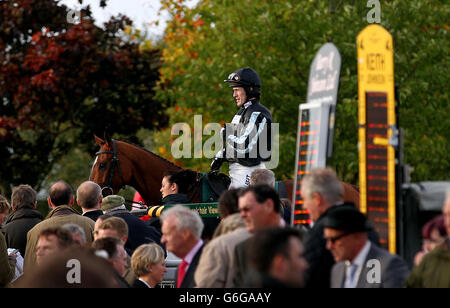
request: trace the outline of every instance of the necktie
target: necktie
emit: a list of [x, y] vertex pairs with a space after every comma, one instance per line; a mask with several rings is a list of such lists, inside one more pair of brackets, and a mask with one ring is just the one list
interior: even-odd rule
[[182, 260], [181, 264], [180, 264], [178, 269], [177, 284], [177, 288], [180, 288], [182, 282], [184, 278], [186, 272], [186, 268], [188, 264], [185, 260]]
[[350, 274], [348, 279], [349, 285], [353, 286], [353, 284], [355, 276], [356, 271], [358, 267], [356, 264], [351, 264], [350, 267]]

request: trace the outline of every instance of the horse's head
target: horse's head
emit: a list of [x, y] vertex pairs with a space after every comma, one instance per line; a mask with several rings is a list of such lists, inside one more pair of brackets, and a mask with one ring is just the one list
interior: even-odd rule
[[129, 165], [129, 160], [118, 151], [118, 141], [106, 137], [104, 140], [94, 135], [96, 143], [100, 146], [100, 150], [96, 154], [96, 158], [92, 167], [90, 176], [90, 180], [98, 184], [102, 187], [102, 194], [105, 196], [118, 193], [120, 189], [124, 187], [129, 182], [130, 176], [128, 171], [130, 170]]

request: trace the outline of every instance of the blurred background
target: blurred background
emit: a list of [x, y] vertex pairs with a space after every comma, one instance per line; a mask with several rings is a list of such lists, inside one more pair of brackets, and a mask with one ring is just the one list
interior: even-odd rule
[[[202, 115], [203, 124], [229, 122], [237, 110], [229, 88], [222, 82], [230, 73], [243, 66], [255, 68], [262, 80], [262, 103], [271, 110], [275, 122], [280, 123], [280, 163], [274, 171], [279, 179], [292, 179], [295, 171], [295, 147], [299, 104], [305, 103], [310, 63], [319, 48], [326, 42], [333, 42], [342, 54], [342, 69], [336, 115], [334, 154], [328, 162], [344, 181], [358, 185], [356, 35], [368, 25], [367, 16], [371, 8], [363, 1], [313, 0], [309, 1], [269, 0], [248, 1], [120, 0], [13, 0], [0, 2], [0, 193], [9, 199], [12, 187], [26, 182], [40, 192], [39, 199], [45, 200], [47, 190], [54, 181], [66, 180], [75, 190], [81, 182], [87, 180], [98, 148], [92, 135], [102, 136], [106, 130], [115, 138], [135, 143], [182, 166], [201, 171], [209, 170], [210, 158], [174, 160], [171, 154], [171, 142], [180, 136], [171, 136], [171, 126], [179, 122], [186, 122], [193, 127], [194, 115]], [[449, 116], [449, 57], [448, 18], [450, 11], [447, 1], [419, 0], [414, 1], [381, 1], [381, 24], [394, 36], [395, 62], [395, 80], [399, 93], [399, 121], [405, 132], [405, 162], [413, 167], [412, 182], [449, 180], [450, 121]], [[134, 188], [128, 188], [120, 193], [132, 200]], [[204, 143], [211, 136], [203, 136]], [[45, 201], [40, 207], [46, 211]]]

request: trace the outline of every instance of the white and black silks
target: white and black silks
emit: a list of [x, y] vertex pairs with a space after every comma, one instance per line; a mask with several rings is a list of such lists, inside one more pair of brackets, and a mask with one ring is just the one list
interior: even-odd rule
[[264, 106], [260, 104], [258, 100], [250, 100], [242, 106], [234, 117], [231, 123], [226, 124], [222, 130], [223, 142], [224, 146], [222, 150], [217, 153], [216, 158], [223, 159], [231, 164], [236, 163], [246, 167], [253, 167], [271, 159], [272, 147], [272, 117], [269, 110]]

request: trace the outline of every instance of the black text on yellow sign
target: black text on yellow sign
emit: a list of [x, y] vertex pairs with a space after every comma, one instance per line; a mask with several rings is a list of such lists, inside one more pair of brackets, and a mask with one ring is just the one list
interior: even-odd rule
[[362, 212], [367, 214], [368, 218], [372, 222], [379, 233], [382, 246], [394, 253], [396, 252], [396, 217], [395, 184], [395, 148], [389, 143], [396, 125], [394, 84], [394, 65], [393, 42], [392, 36], [383, 27], [376, 25], [369, 25], [357, 36], [357, 48], [359, 107], [358, 113], [359, 129], [358, 133], [360, 196], [360, 207]]

